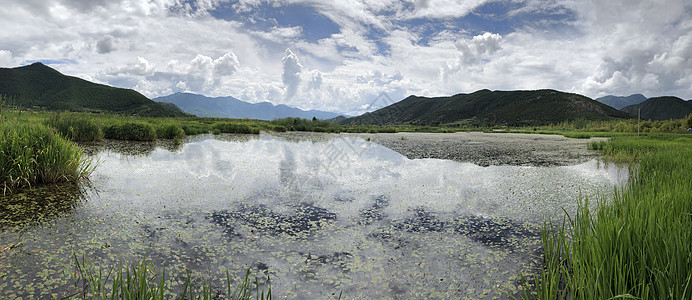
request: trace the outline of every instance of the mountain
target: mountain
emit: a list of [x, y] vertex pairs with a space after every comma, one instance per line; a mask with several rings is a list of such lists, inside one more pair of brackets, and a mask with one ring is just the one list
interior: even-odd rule
[[645, 96], [641, 94], [633, 94], [629, 96], [616, 96], [610, 95], [602, 97], [595, 99], [597, 101], [613, 107], [619, 110], [627, 106], [632, 105], [638, 104], [647, 100]]
[[250, 103], [239, 100], [233, 97], [222, 97], [212, 98], [201, 95], [189, 93], [176, 93], [171, 95], [152, 99], [157, 102], [166, 102], [175, 104], [184, 111], [202, 117], [246, 118], [265, 120], [270, 120], [289, 117], [296, 117], [308, 119], [315, 117], [318, 119], [330, 119], [339, 116], [339, 114], [330, 112], [314, 110], [306, 111], [284, 105], [274, 105], [268, 102], [256, 103]]
[[0, 94], [8, 98], [11, 104], [27, 108], [64, 111], [99, 112], [117, 113], [127, 115], [156, 116], [182, 116], [187, 115], [178, 111], [171, 110], [149, 99], [136, 91], [129, 89], [117, 88], [105, 85], [93, 83], [79, 78], [65, 75], [41, 63], [34, 63], [30, 65], [14, 68], [0, 68]]
[[449, 97], [439, 97], [433, 98], [410, 96], [396, 103], [373, 112], [342, 120], [340, 124], [417, 124], [424, 125], [447, 124], [453, 123], [471, 125], [507, 125], [511, 126], [534, 125], [554, 123], [582, 118], [590, 120], [603, 120], [617, 118], [628, 118], [633, 116], [581, 95], [561, 92], [552, 90], [518, 91], [499, 91], [481, 90], [470, 94], [459, 94]]
[[629, 113], [636, 117], [641, 107], [641, 119], [648, 120], [661, 120], [678, 119], [683, 118], [692, 113], [692, 101], [686, 101], [676, 97], [666, 96], [664, 97], [659, 97], [651, 98], [637, 105], [631, 105], [623, 108], [622, 111]]

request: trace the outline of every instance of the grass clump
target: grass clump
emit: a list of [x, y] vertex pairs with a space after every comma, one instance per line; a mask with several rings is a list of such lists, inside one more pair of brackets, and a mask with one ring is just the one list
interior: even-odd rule
[[41, 124], [32, 124], [13, 120], [7, 121], [3, 120], [0, 125], [0, 177], [3, 193], [16, 188], [22, 188], [40, 184], [76, 182], [86, 177], [92, 170], [90, 161], [82, 159], [82, 150], [73, 143], [62, 138], [51, 129]]
[[544, 252], [544, 270], [536, 277], [537, 287], [535, 291], [525, 290], [524, 299], [692, 299], [692, 242], [692, 177], [692, 138], [665, 136], [639, 138], [615, 138], [609, 143], [598, 143], [592, 147], [601, 149], [607, 159], [624, 161], [639, 162], [631, 165], [631, 179], [626, 189], [616, 193], [613, 199], [598, 201], [594, 209], [583, 203], [575, 216], [568, 216], [568, 221], [558, 230], [546, 225], [543, 236]]
[[[168, 289], [165, 270], [156, 268], [154, 264], [145, 257], [135, 264], [126, 266], [121, 263], [106, 269], [100, 268], [84, 257], [80, 261], [74, 252], [73, 259], [76, 266], [74, 274], [75, 283], [78, 287], [78, 291], [65, 299], [75, 298], [86, 299], [147, 299], [156, 300], [171, 299]], [[265, 287], [260, 283], [258, 278], [251, 280], [249, 269], [237, 285], [232, 285], [231, 276], [227, 270], [226, 275], [225, 296], [222, 290], [214, 289], [209, 281], [204, 281], [199, 288], [194, 288], [192, 282], [190, 273], [188, 272], [182, 292], [172, 299], [189, 299], [200, 300], [223, 299], [243, 300], [256, 299], [272, 299], [271, 285], [267, 283]], [[62, 265], [67, 269], [69, 269], [66, 265]]]
[[95, 121], [93, 118], [88, 118], [83, 115], [72, 114], [68, 113], [56, 113], [51, 116], [46, 123], [51, 127], [55, 128], [62, 136], [70, 140], [78, 142], [95, 141], [99, 141], [104, 138], [104, 134], [100, 126]]
[[157, 138], [168, 139], [178, 139], [183, 138], [186, 134], [185, 130], [178, 124], [172, 123], [170, 124], [163, 124], [156, 127], [156, 134]]
[[104, 128], [104, 132], [105, 138], [112, 139], [122, 140], [145, 141], [154, 141], [156, 138], [156, 131], [154, 128], [154, 126], [149, 123], [141, 122], [122, 122], [120, 123], [114, 124]]
[[234, 123], [226, 122], [221, 122], [223, 123], [218, 123], [213, 126], [213, 132], [225, 133], [246, 134], [260, 134], [260, 129], [251, 127], [249, 125], [243, 124]]

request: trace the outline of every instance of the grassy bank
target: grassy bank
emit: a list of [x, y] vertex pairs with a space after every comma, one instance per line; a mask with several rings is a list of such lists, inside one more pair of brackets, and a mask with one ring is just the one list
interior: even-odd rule
[[[616, 193], [613, 199], [589, 199], [591, 203], [585, 200], [576, 216], [568, 216], [561, 228], [555, 229], [548, 225], [543, 232], [543, 240], [545, 257], [543, 270], [536, 278], [536, 290], [526, 289], [524, 299], [692, 299], [692, 190], [692, 138], [678, 135], [643, 137], [621, 137], [591, 145], [595, 149], [600, 149], [607, 160], [631, 163], [631, 180], [625, 189]], [[595, 209], [589, 210], [588, 204], [595, 205]]]
[[9, 114], [2, 114], [0, 122], [0, 176], [1, 187], [4, 194], [14, 189], [28, 187], [41, 184], [74, 183], [86, 177], [92, 170], [90, 161], [83, 159], [82, 151], [77, 145], [62, 138], [51, 129], [41, 124], [33, 124], [14, 119]]

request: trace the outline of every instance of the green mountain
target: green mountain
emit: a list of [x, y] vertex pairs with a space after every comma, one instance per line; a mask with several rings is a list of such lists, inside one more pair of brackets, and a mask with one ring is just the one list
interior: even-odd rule
[[175, 109], [171, 106], [164, 106], [149, 99], [140, 93], [130, 89], [117, 88], [105, 85], [93, 83], [79, 78], [65, 75], [41, 63], [35, 63], [30, 65], [14, 68], [0, 68], [0, 93], [10, 99], [11, 104], [27, 108], [45, 110], [116, 113], [126, 115], [155, 116], [187, 116], [179, 109]]
[[692, 113], [692, 101], [686, 101], [676, 97], [666, 96], [664, 97], [659, 97], [651, 98], [637, 105], [631, 105], [623, 108], [622, 111], [629, 113], [636, 116], [641, 108], [641, 118], [645, 120], [661, 120], [678, 119], [683, 118]]
[[616, 96], [610, 95], [602, 97], [596, 98], [595, 100], [602, 103], [606, 104], [620, 110], [626, 106], [638, 104], [648, 99], [642, 94], [634, 94], [629, 96]]
[[410, 96], [396, 103], [373, 112], [342, 120], [339, 124], [384, 124], [388, 125], [401, 124], [431, 125], [444, 124], [489, 125], [503, 125], [514, 126], [547, 124], [583, 118], [589, 120], [604, 120], [616, 118], [631, 118], [631, 115], [581, 95], [561, 92], [552, 90], [518, 91], [499, 91], [482, 90], [469, 94], [459, 94], [449, 97], [437, 97], [433, 98]]

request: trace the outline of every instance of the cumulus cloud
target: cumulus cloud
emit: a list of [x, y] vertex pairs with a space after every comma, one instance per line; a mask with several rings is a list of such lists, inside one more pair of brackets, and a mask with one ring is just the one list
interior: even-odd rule
[[454, 44], [457, 51], [456, 58], [453, 62], [448, 62], [444, 65], [440, 67], [441, 79], [446, 80], [449, 76], [451, 74], [462, 71], [465, 67], [477, 65], [490, 57], [501, 49], [502, 36], [496, 33], [491, 33], [487, 32], [480, 35], [475, 36], [469, 40], [459, 40]]
[[285, 89], [285, 94], [284, 98], [288, 99], [292, 98], [295, 94], [301, 82], [300, 74], [303, 67], [300, 63], [298, 57], [290, 49], [286, 49], [285, 55], [282, 59], [283, 68], [282, 77], [282, 81], [284, 85]]
[[310, 77], [308, 82], [308, 86], [310, 89], [314, 89], [316, 90], [321, 88], [323, 81], [322, 75], [320, 71], [316, 70], [313, 70], [309, 75]]
[[154, 74], [155, 66], [146, 59], [142, 57], [138, 57], [136, 62], [131, 62], [124, 66], [120, 67], [115, 67], [107, 71], [108, 75], [112, 75], [135, 76], [149, 76]]

